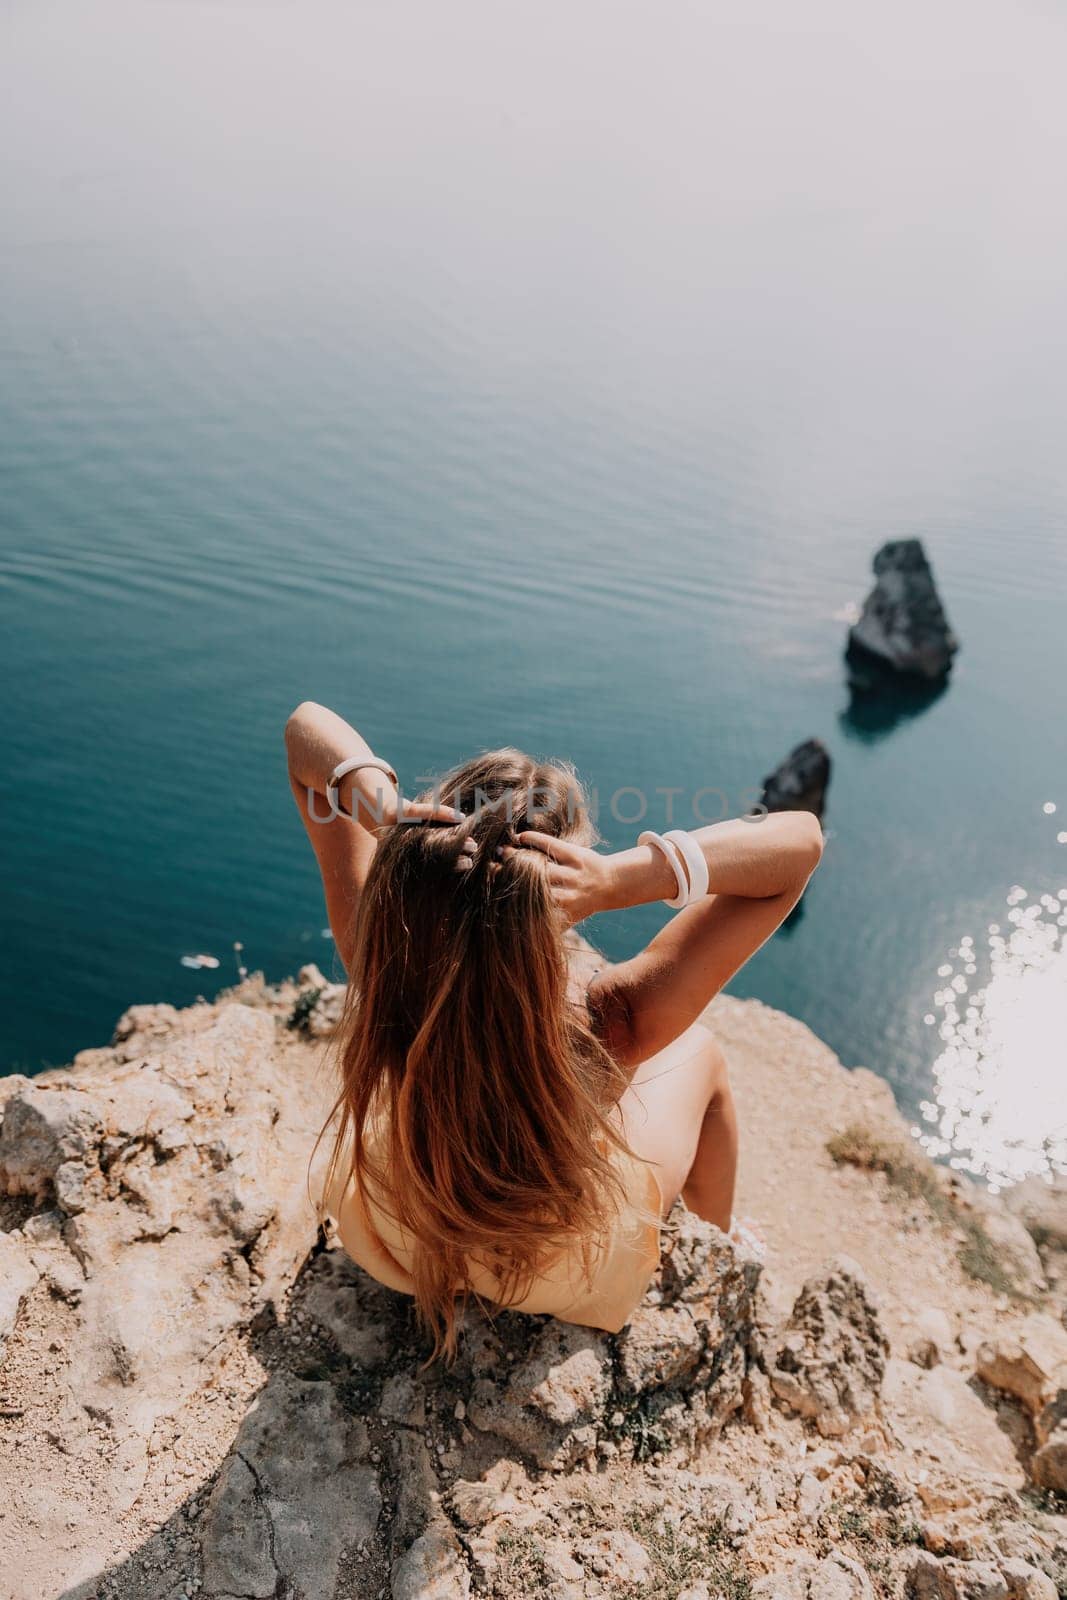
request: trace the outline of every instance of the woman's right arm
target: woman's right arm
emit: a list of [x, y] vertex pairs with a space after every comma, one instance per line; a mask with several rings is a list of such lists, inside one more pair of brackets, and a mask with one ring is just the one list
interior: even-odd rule
[[[636, 1064], [667, 1046], [698, 1018], [709, 1002], [776, 930], [798, 902], [822, 855], [823, 835], [817, 819], [809, 812], [782, 812], [752, 820], [736, 819], [697, 829], [690, 836], [701, 849], [708, 868], [709, 888], [705, 899], [679, 912], [638, 956], [606, 970], [590, 987], [589, 1003], [610, 1018], [611, 1049], [624, 1064]], [[674, 872], [660, 851], [648, 844], [605, 857], [538, 833], [522, 833], [518, 843], [540, 849], [553, 858], [548, 872], [557, 900], [572, 923], [600, 910], [618, 909], [674, 896]]]

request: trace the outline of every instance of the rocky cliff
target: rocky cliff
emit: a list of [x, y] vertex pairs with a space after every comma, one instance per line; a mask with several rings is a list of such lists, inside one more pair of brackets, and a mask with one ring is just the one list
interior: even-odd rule
[[68, 1070], [3, 1081], [0, 1138], [0, 1471], [0, 1593], [14, 1600], [239, 1600], [446, 1600], [447, 1596], [811, 1600], [897, 1595], [1043, 1599], [1067, 1592], [1067, 1334], [1063, 1328], [1064, 1194], [1039, 1185], [1007, 1205], [926, 1164], [877, 1078], [847, 1071], [804, 1027], [759, 1005], [720, 998], [708, 1014], [731, 1059], [746, 1138], [741, 1197], [771, 1242], [766, 1267], [684, 1210], [656, 1280], [630, 1326], [617, 1337], [517, 1314], [468, 1318], [456, 1366], [425, 1371], [408, 1301], [376, 1285], [317, 1231], [307, 1196], [307, 1159], [330, 1097], [323, 1051], [339, 996], [313, 969], [277, 989], [253, 980], [214, 1005], [133, 1007], [107, 1049], [84, 1051]]

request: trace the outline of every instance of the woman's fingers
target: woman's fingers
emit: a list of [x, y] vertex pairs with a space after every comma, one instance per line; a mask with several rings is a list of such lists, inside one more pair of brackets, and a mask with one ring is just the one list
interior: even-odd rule
[[520, 847], [540, 850], [554, 860], [575, 865], [578, 857], [578, 848], [568, 841], [539, 831], [525, 831], [517, 835], [517, 841]]
[[[555, 860], [550, 857], [546, 872], [549, 883], [553, 885], [566, 883], [571, 880], [576, 868], [570, 863]], [[521, 845], [502, 845], [497, 848], [497, 858], [501, 861], [505, 861], [519, 855], [523, 854], [526, 847]]]
[[451, 806], [429, 802], [409, 800], [402, 801], [402, 818], [413, 821], [433, 821], [454, 826], [464, 822], [466, 818], [463, 812]]

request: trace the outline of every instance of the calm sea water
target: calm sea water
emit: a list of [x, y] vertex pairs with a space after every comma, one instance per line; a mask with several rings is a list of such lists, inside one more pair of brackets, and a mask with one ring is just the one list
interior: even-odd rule
[[[281, 727], [300, 697], [337, 705], [412, 783], [481, 747], [507, 742], [570, 757], [605, 799], [621, 786], [720, 787], [734, 809], [795, 741], [816, 734], [832, 749], [831, 844], [802, 914], [733, 985], [803, 1017], [850, 1063], [872, 1066], [942, 1149], [999, 1178], [1066, 1156], [1067, 737], [1065, 727], [1067, 222], [1053, 202], [1067, 158], [1063, 9], [1042, 3], [758, 4], [432, 5], [101, 5], [88, 11], [39, 0], [4, 7], [0, 59], [0, 457], [4, 944], [2, 1065], [31, 1070], [103, 1040], [132, 1000], [188, 1001], [233, 979], [233, 941], [271, 978], [331, 957], [319, 888], [285, 783]], [[850, 713], [840, 649], [882, 540], [923, 537], [963, 647], [948, 691], [928, 707], [873, 723]], [[602, 920], [592, 934], [615, 957], [647, 939], [666, 913], [648, 909]], [[602, 832], [620, 845], [637, 831], [602, 812]], [[182, 968], [195, 951], [219, 956], [217, 973]]]

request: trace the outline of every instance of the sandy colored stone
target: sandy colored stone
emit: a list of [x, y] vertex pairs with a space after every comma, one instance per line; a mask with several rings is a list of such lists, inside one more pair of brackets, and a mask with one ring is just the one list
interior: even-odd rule
[[[722, 998], [708, 1011], [733, 1067], [744, 1131], [741, 1210], [753, 1213], [772, 1243], [765, 1269], [684, 1208], [676, 1210], [660, 1270], [627, 1333], [619, 1339], [509, 1312], [489, 1321], [467, 1308], [455, 1367], [420, 1370], [426, 1352], [407, 1299], [384, 1289], [318, 1237], [305, 1194], [306, 1162], [331, 1092], [311, 1026], [289, 1025], [317, 974], [301, 984], [251, 981], [218, 1005], [130, 1008], [111, 1047], [81, 1053], [72, 1069], [0, 1084], [0, 1104], [16, 1109], [3, 1146], [10, 1189], [0, 1256], [38, 1276], [16, 1294], [0, 1383], [0, 1472], [9, 1488], [0, 1520], [0, 1569], [36, 1600], [176, 1600], [327, 1596], [332, 1600], [545, 1593], [546, 1600], [606, 1600], [622, 1582], [675, 1594], [665, 1561], [685, 1558], [694, 1600], [720, 1600], [748, 1575], [764, 1600], [863, 1600], [890, 1573], [900, 1589], [919, 1552], [899, 1543], [919, 1518], [940, 1541], [939, 1583], [997, 1585], [1045, 1600], [1067, 1520], [1023, 1508], [1015, 1408], [972, 1379], [979, 1345], [1013, 1335], [1023, 1315], [962, 1272], [952, 1231], [890, 1191], [879, 1174], [834, 1166], [825, 1149], [829, 1134], [860, 1120], [906, 1138], [887, 1086], [863, 1071], [848, 1073], [806, 1028], [758, 1005]], [[767, 1399], [782, 1330], [805, 1282], [843, 1250], [857, 1260], [878, 1300], [877, 1320], [904, 1352], [921, 1331], [939, 1349], [936, 1369], [889, 1360], [879, 1404], [855, 1403], [878, 1390], [877, 1363], [861, 1334], [868, 1312], [842, 1313], [827, 1288], [818, 1317], [795, 1324], [826, 1354], [819, 1381], [854, 1426], [823, 1441], [803, 1416]], [[1057, 1395], [1034, 1422], [1058, 1445]], [[831, 1338], [830, 1308], [850, 1337]]]
[[979, 1377], [992, 1386], [1019, 1399], [1035, 1418], [1061, 1387], [1067, 1386], [1067, 1331], [1059, 1321], [1048, 1315], [1036, 1314], [1028, 1317], [1005, 1334], [980, 1346], [977, 1353], [976, 1369]]
[[392, 1600], [466, 1600], [471, 1588], [470, 1571], [461, 1554], [457, 1540], [446, 1526], [435, 1524], [422, 1533], [393, 1565], [391, 1579]]
[[1024, 1478], [1011, 1438], [1000, 1427], [996, 1414], [960, 1371], [943, 1364], [923, 1373], [907, 1362], [890, 1357], [883, 1390], [883, 1404], [896, 1433], [916, 1455], [954, 1473], [972, 1466], [1015, 1488], [1023, 1486]]
[[576, 1548], [576, 1555], [584, 1568], [611, 1586], [624, 1583], [641, 1584], [648, 1579], [651, 1564], [647, 1550], [638, 1540], [623, 1530], [614, 1530], [602, 1532], [580, 1542]]
[[1004, 1197], [1007, 1206], [1023, 1223], [1038, 1244], [1048, 1244], [1067, 1252], [1067, 1174], [1047, 1177], [1032, 1177], [1008, 1190]]
[[23, 1302], [40, 1278], [42, 1270], [35, 1263], [29, 1244], [22, 1236], [0, 1233], [0, 1353], [13, 1329]]
[[1052, 1490], [1061, 1495], [1067, 1496], [1067, 1425], [1062, 1425], [1050, 1433], [1044, 1443], [1040, 1445], [1031, 1458], [1030, 1473], [1033, 1482], [1040, 1488]]
[[814, 1424], [825, 1437], [840, 1436], [872, 1413], [880, 1395], [888, 1347], [875, 1300], [857, 1265], [848, 1258], [838, 1258], [824, 1274], [810, 1279], [801, 1292], [780, 1338], [770, 1369], [770, 1384], [777, 1397]]

